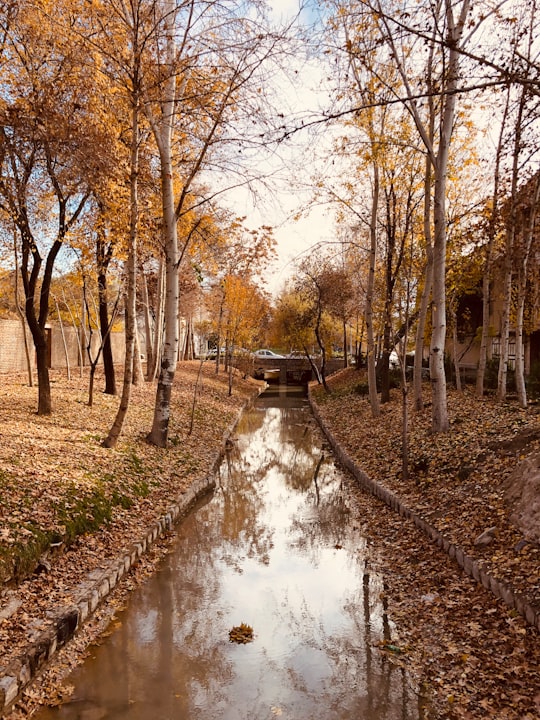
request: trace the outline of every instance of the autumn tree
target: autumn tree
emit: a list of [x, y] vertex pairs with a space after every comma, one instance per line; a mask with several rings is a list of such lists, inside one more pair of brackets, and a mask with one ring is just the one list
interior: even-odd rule
[[[275, 241], [271, 227], [267, 226], [251, 229], [246, 225], [246, 218], [233, 216], [229, 211], [216, 209], [211, 223], [206, 225], [196, 243], [194, 258], [200, 269], [205, 284], [209, 289], [207, 306], [210, 313], [213, 330], [217, 345], [216, 372], [218, 371], [222, 344], [227, 345], [228, 339], [225, 320], [227, 297], [227, 278], [236, 278], [244, 285], [256, 283], [263, 287], [266, 268], [275, 256]], [[256, 323], [257, 316], [255, 312], [252, 320]], [[246, 339], [243, 344], [247, 346], [251, 346]]]
[[155, 23], [153, 35], [148, 41], [153, 50], [152, 82], [145, 85], [143, 109], [150, 125], [158, 151], [161, 180], [162, 206], [162, 226], [165, 254], [165, 296], [164, 337], [153, 422], [147, 440], [163, 447], [167, 442], [171, 394], [178, 351], [178, 272], [179, 252], [177, 222], [187, 212], [191, 211], [190, 197], [195, 182], [204, 169], [208, 169], [213, 155], [228, 140], [229, 122], [239, 119], [241, 97], [275, 47], [276, 38], [267, 33], [255, 19], [241, 19], [233, 7], [209, 5], [194, 1], [177, 4], [168, 0], [153, 3]]
[[323, 256], [321, 252], [305, 258], [299, 263], [297, 275], [295, 281], [295, 290], [301, 299], [301, 303], [304, 307], [305, 318], [308, 319], [321, 353], [321, 368], [320, 372], [321, 380], [325, 389], [329, 391], [326, 381], [326, 365], [329, 354], [333, 327], [337, 319], [342, 320], [342, 309], [348, 302], [352, 295], [352, 289], [348, 276], [343, 267], [336, 264], [331, 256]]
[[[311, 311], [308, 300], [295, 290], [292, 282], [287, 284], [277, 298], [272, 320], [272, 333], [275, 338], [279, 338], [283, 345], [292, 349], [302, 349], [311, 360], [310, 348], [314, 340], [313, 328], [310, 322]], [[320, 379], [320, 371], [316, 368], [316, 377]]]
[[90, 194], [89, 179], [106, 171], [109, 160], [106, 151], [110, 138], [108, 126], [95, 112], [95, 100], [99, 95], [100, 79], [86, 62], [82, 46], [73, 38], [57, 32], [56, 19], [67, 16], [71, 10], [70, 4], [55, 4], [55, 21], [50, 17], [48, 2], [38, 3], [19, 3], [18, 11], [6, 34], [5, 51], [9, 64], [4, 66], [0, 119], [0, 129], [3, 149], [0, 194], [2, 206], [17, 227], [21, 246], [21, 274], [26, 299], [25, 312], [36, 350], [38, 378], [38, 414], [49, 414], [52, 408], [47, 357], [47, 321], [49, 313], [50, 287], [56, 262], [72, 231], [82, 217]]

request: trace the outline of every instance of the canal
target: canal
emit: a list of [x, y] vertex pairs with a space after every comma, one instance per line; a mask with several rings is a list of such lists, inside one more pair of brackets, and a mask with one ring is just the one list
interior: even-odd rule
[[[60, 707], [41, 710], [36, 719], [89, 720], [270, 720], [276, 717], [294, 720], [414, 720], [419, 718], [419, 702], [406, 675], [379, 646], [391, 641], [393, 630], [384, 605], [384, 578], [370, 570], [370, 551], [360, 529], [360, 511], [348, 478], [336, 467], [318, 429], [301, 388], [270, 387], [240, 421], [232, 447], [219, 467], [216, 489], [179, 524], [172, 547], [155, 576], [131, 594], [127, 607], [115, 618], [110, 633], [68, 680], [76, 688], [70, 700]], [[243, 622], [253, 629], [253, 640], [243, 645], [229, 641], [229, 631]]]

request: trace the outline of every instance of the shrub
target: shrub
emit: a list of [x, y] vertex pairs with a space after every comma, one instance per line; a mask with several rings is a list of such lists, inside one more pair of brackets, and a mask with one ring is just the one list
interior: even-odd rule
[[531, 399], [536, 399], [540, 398], [540, 362], [536, 361], [531, 366], [529, 375], [527, 379], [527, 392]]

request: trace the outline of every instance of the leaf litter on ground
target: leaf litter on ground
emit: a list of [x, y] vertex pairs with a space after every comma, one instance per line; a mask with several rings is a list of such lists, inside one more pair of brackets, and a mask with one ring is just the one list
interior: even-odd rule
[[[98, 473], [114, 476], [124, 492], [137, 477], [133, 465], [152, 475], [149, 496], [136, 497], [132, 508], [115, 507], [112, 519], [98, 531], [83, 536], [52, 562], [50, 570], [31, 577], [15, 589], [4, 588], [2, 606], [16, 595], [16, 610], [0, 621], [0, 649], [3, 665], [44, 623], [51, 606], [70, 601], [70, 589], [118, 549], [118, 544], [136, 538], [169, 500], [210, 468], [225, 431], [255, 386], [236, 379], [232, 398], [227, 397], [226, 376], [215, 377], [213, 366], [206, 365], [194, 437], [188, 442], [186, 432], [198, 365], [186, 363], [179, 367], [170, 450], [165, 452], [144, 444], [144, 432], [151, 422], [152, 387], [134, 388], [134, 400], [123, 439], [115, 451], [103, 451], [99, 445], [115, 413], [117, 399], [96, 395], [96, 407], [90, 411], [85, 405], [85, 381], [56, 379], [56, 414], [45, 420], [34, 415], [35, 390], [4, 383], [4, 402], [0, 402], [2, 490], [9, 507], [0, 518], [0, 526], [12, 532], [5, 518], [26, 519], [30, 507], [45, 525], [54, 521], [50, 507], [76, 484], [77, 492], [91, 491]], [[420, 695], [430, 700], [422, 709], [422, 720], [467, 720], [488, 717], [510, 720], [532, 720], [540, 715], [539, 633], [465, 574], [415, 527], [359, 488], [355, 489], [357, 521], [373, 551], [375, 568], [384, 576], [385, 597], [394, 635], [380, 651], [406, 669]], [[324, 419], [349, 454], [371, 475], [414, 507], [468, 553], [479, 557], [531, 599], [538, 599], [538, 549], [529, 545], [517, 554], [514, 549], [519, 534], [509, 523], [500, 485], [521, 458], [539, 449], [537, 439], [516, 451], [507, 451], [511, 441], [528, 429], [539, 429], [536, 408], [520, 411], [511, 401], [501, 406], [488, 398], [480, 402], [470, 395], [448, 395], [452, 432], [437, 437], [430, 434], [430, 410], [411, 415], [410, 442], [411, 475], [406, 483], [400, 475], [400, 397], [396, 394], [374, 424], [366, 400], [354, 392], [359, 375], [347, 370], [330, 381], [333, 392], [329, 397], [315, 388], [314, 394]], [[168, 538], [162, 538], [118, 587], [42, 676], [39, 684], [26, 692], [12, 715], [13, 720], [25, 719], [41, 704], [61, 702], [69, 693], [66, 674], [87, 655], [90, 642], [97, 642], [131, 589], [151, 574], [168, 547]], [[481, 531], [497, 525], [495, 542], [480, 549], [473, 542]], [[10, 443], [18, 448], [15, 456], [7, 449]]]
[[[231, 396], [228, 375], [221, 370], [217, 375], [214, 364], [204, 363], [196, 397], [193, 432], [189, 433], [199, 362], [183, 362], [178, 365], [172, 399], [169, 448], [163, 450], [145, 442], [152, 420], [155, 385], [147, 382], [133, 387], [129, 410], [118, 445], [112, 450], [101, 446], [114, 419], [119, 399], [96, 391], [92, 408], [87, 405], [88, 379], [52, 372], [52, 416], [37, 416], [37, 389], [28, 386], [24, 376], [4, 376], [0, 396], [0, 671], [17, 658], [25, 648], [50, 626], [56, 610], [72, 602], [74, 589], [95, 570], [102, 568], [123, 549], [142, 538], [147, 530], [194, 481], [198, 481], [210, 474], [226, 436], [244, 404], [258, 393], [262, 383], [235, 375]], [[24, 718], [36, 704], [36, 697], [54, 702], [62, 693], [44, 679], [40, 689], [30, 688], [16, 710]], [[67, 652], [77, 657], [95, 628], [100, 628], [100, 616], [108, 617], [106, 610], [101, 610]], [[143, 577], [167, 543], [158, 543], [133, 574], [133, 578]], [[40, 558], [29, 560], [39, 540], [48, 546]], [[127, 579], [122, 594], [135, 581]], [[25, 573], [22, 559], [27, 558], [28, 567]], [[70, 667], [72, 659], [63, 662]]]
[[[409, 414], [409, 478], [402, 478], [401, 437], [401, 391], [395, 390], [389, 403], [382, 406], [380, 419], [373, 420], [367, 398], [355, 391], [361, 379], [357, 370], [346, 370], [329, 379], [330, 395], [315, 387], [313, 394], [323, 419], [343, 448], [368, 475], [399, 496], [408, 507], [416, 511], [497, 578], [507, 582], [535, 606], [540, 607], [540, 549], [535, 542], [519, 546], [523, 536], [511, 522], [504, 498], [504, 484], [519, 462], [528, 455], [539, 452], [540, 415], [536, 404], [523, 411], [511, 400], [502, 404], [489, 397], [478, 400], [472, 393], [448, 391], [450, 433], [435, 435], [431, 432], [431, 408]], [[408, 650], [395, 658], [416, 678], [416, 687], [430, 698], [430, 705], [423, 710], [423, 719], [468, 720], [491, 717], [501, 720], [531, 720], [540, 717], [540, 632], [469, 577], [424, 534], [377, 499], [358, 489], [359, 523], [374, 549], [385, 581], [389, 614], [397, 630], [391, 644]], [[484, 546], [474, 544], [479, 535], [488, 528], [495, 528], [492, 542]]]

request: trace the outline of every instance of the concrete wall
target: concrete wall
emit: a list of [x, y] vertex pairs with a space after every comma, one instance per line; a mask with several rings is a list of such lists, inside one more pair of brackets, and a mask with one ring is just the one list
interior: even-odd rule
[[[18, 372], [26, 370], [26, 359], [24, 347], [24, 336], [21, 322], [16, 320], [0, 320], [0, 372]], [[32, 359], [35, 354], [32, 346], [30, 351]], [[29, 342], [31, 345], [31, 340], [29, 337]]]
[[[22, 325], [19, 320], [5, 319], [0, 319], [0, 373], [23, 372], [27, 369]], [[67, 367], [66, 352], [71, 367], [76, 367], [80, 365], [80, 357], [76, 329], [69, 327], [64, 327], [63, 335], [60, 326], [54, 325], [49, 328], [50, 348], [50, 368], [63, 368]], [[111, 335], [114, 363], [120, 363], [124, 361], [125, 344], [124, 343], [124, 332], [115, 332]], [[30, 333], [27, 329], [27, 336], [31, 361], [35, 368], [35, 351]], [[95, 332], [92, 338], [93, 357], [99, 346], [99, 335]], [[89, 365], [86, 348], [83, 348], [83, 365]]]

